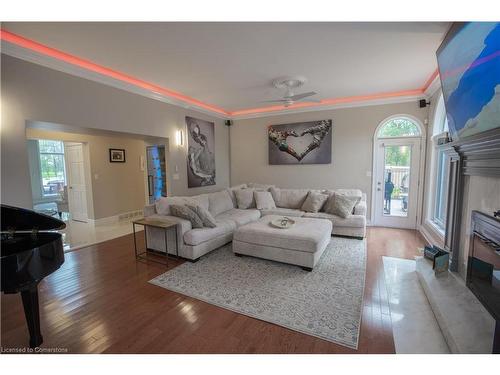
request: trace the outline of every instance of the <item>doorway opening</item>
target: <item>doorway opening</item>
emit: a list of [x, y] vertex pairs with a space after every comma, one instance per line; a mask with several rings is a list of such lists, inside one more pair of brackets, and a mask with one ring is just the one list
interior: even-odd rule
[[383, 226], [414, 229], [416, 227], [419, 208], [419, 185], [421, 169], [421, 149], [423, 133], [423, 128], [418, 120], [406, 115], [397, 115], [384, 120], [377, 128], [374, 139], [372, 210], [372, 221], [374, 225]]
[[61, 140], [39, 139], [28, 139], [28, 149], [34, 210], [51, 216], [56, 216], [65, 221], [74, 220], [86, 222], [88, 218], [87, 211], [87, 190], [85, 176], [85, 159], [83, 155], [84, 143], [72, 142], [65, 142]]
[[[147, 180], [147, 146], [156, 146], [162, 186], [158, 185], [158, 194], [163, 195], [170, 190], [170, 180], [167, 176], [168, 168], [169, 143], [167, 138], [158, 137], [30, 120], [26, 122], [26, 139], [34, 209], [58, 218], [60, 213], [67, 226], [62, 232], [65, 251], [113, 239], [131, 233], [132, 229], [130, 222], [143, 215], [143, 209], [149, 202]], [[110, 159], [110, 150], [121, 150], [123, 157], [120, 162]], [[40, 148], [45, 152], [39, 153], [39, 144], [46, 145]], [[39, 162], [45, 158], [46, 162]]]

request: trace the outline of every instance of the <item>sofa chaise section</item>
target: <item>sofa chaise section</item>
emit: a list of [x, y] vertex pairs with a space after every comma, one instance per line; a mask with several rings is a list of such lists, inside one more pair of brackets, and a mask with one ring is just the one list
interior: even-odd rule
[[[284, 189], [273, 187], [269, 188], [277, 207], [274, 209], [262, 210], [262, 216], [269, 215], [280, 215], [294, 217], [303, 217], [327, 219], [332, 222], [332, 235], [336, 235], [363, 238], [366, 236], [366, 195], [358, 189], [317, 190], [297, 189]], [[346, 195], [359, 197], [359, 201], [354, 208], [352, 215], [346, 218], [341, 217], [324, 212], [318, 212], [310, 213], [301, 210], [302, 205], [306, 199], [309, 191], [331, 194], [335, 192]]]
[[[146, 206], [144, 210], [144, 216], [152, 219], [177, 222], [179, 224], [177, 228], [178, 246], [179, 256], [189, 260], [196, 260], [207, 253], [232, 241], [234, 231], [241, 226], [261, 218], [260, 211], [255, 209], [242, 210], [235, 208], [231, 195], [226, 189], [219, 192], [189, 197], [172, 197], [162, 198], [155, 204]], [[213, 228], [193, 228], [190, 221], [170, 215], [169, 204], [201, 204], [210, 211], [216, 220], [217, 226]], [[162, 229], [147, 227], [146, 232], [148, 248], [165, 253], [165, 244], [164, 233]], [[175, 254], [175, 235], [168, 233], [167, 237], [169, 254]]]

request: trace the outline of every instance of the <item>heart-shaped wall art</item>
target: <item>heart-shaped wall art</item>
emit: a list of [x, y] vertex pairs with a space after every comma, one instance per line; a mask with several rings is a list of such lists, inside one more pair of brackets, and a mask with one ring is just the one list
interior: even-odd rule
[[[300, 132], [290, 129], [278, 130], [277, 127], [270, 126], [268, 130], [268, 135], [269, 139], [280, 151], [288, 154], [295, 158], [300, 163], [305, 157], [307, 155], [314, 150], [321, 147], [322, 142], [330, 132], [332, 124], [331, 120], [316, 121], [312, 126], [306, 128]], [[291, 128], [295, 125], [291, 124]]]

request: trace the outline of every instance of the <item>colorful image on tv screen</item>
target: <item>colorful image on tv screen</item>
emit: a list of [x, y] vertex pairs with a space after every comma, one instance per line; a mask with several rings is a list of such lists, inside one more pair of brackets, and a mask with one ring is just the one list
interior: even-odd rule
[[450, 131], [454, 140], [470, 136], [488, 130], [500, 127], [500, 23], [490, 22], [471, 22], [464, 25], [438, 52], [438, 62]]

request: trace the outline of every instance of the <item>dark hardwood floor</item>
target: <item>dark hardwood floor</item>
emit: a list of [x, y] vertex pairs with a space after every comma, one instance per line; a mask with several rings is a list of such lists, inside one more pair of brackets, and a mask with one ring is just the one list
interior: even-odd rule
[[[373, 227], [368, 229], [367, 244], [367, 271], [359, 346], [357, 351], [275, 325], [232, 312], [149, 284], [149, 280], [166, 270], [165, 266], [153, 263], [145, 264], [134, 259], [133, 240], [130, 235], [68, 253], [64, 265], [39, 285], [41, 322], [44, 339], [43, 347], [66, 348], [69, 353], [394, 353], [394, 346], [387, 294], [383, 272], [382, 256], [411, 258], [417, 254], [417, 248], [425, 244], [423, 239], [417, 231]], [[20, 295], [1, 295], [1, 344], [3, 348], [26, 346], [29, 340]], [[170, 269], [181, 262], [170, 261]]]

